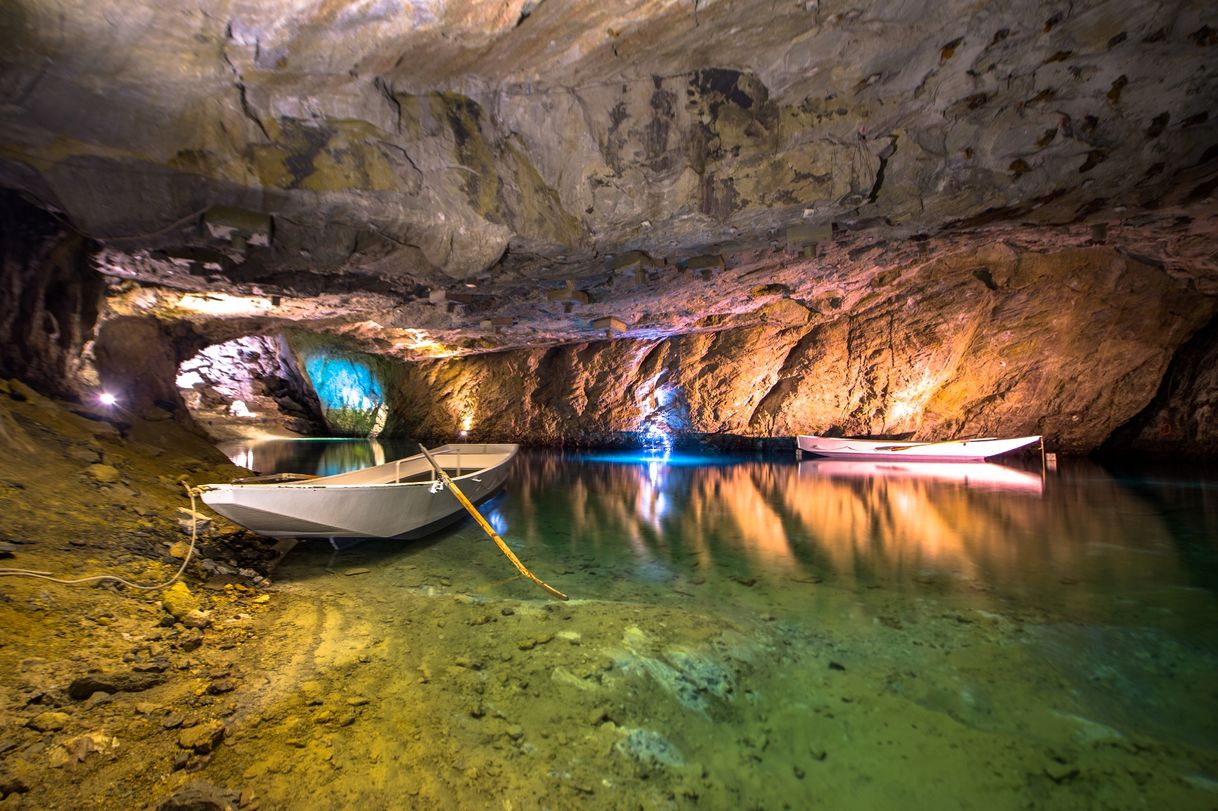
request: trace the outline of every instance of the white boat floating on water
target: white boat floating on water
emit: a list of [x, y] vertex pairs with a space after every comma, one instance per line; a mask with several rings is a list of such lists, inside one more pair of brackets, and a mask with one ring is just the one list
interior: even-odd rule
[[[465, 514], [463, 506], [437, 478], [434, 469], [422, 453], [373, 467], [330, 476], [256, 484], [247, 479], [232, 483], [203, 485], [202, 500], [216, 512], [258, 534], [271, 537], [343, 539], [374, 538], [418, 538]], [[432, 449], [431, 454], [471, 502], [477, 503], [495, 493], [505, 482], [508, 468], [519, 448], [514, 444], [451, 444]]]
[[934, 442], [918, 442], [825, 437], [800, 435], [798, 439], [798, 447], [803, 452], [829, 458], [844, 459], [889, 460], [955, 462], [978, 462], [1039, 443], [1041, 436], [1030, 436], [1004, 439], [988, 438]]

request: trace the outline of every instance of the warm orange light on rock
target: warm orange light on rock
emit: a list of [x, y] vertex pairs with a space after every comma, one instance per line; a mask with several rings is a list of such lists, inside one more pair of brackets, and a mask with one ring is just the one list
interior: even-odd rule
[[178, 308], [201, 314], [219, 316], [256, 315], [269, 311], [272, 306], [269, 299], [259, 296], [237, 296], [221, 293], [199, 294], [189, 293], [182, 296], [177, 304]]

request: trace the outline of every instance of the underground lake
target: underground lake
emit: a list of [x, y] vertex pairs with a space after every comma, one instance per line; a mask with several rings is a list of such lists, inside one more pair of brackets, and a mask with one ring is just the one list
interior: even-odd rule
[[[1035, 464], [907, 465], [663, 453], [531, 451], [519, 455], [502, 493], [481, 505], [487, 519], [534, 571], [572, 596], [568, 603], [553, 601], [516, 573], [470, 519], [423, 541], [370, 541], [336, 552], [322, 540], [299, 544], [275, 573], [276, 586], [308, 605], [281, 633], [289, 684], [278, 674], [262, 677], [269, 698], [253, 728], [222, 749], [210, 770], [257, 788], [272, 806], [296, 806], [311, 796], [335, 807], [361, 805], [386, 796], [415, 797], [420, 804], [629, 807], [881, 808], [924, 805], [929, 784], [937, 807], [1139, 807], [1151, 801], [1180, 809], [1211, 804], [1218, 703], [1212, 679], [1218, 660], [1218, 548], [1214, 546], [1218, 477], [1152, 468], [1113, 469], [1071, 458], [1044, 472]], [[250, 468], [331, 473], [411, 452], [406, 443], [316, 440], [229, 444], [224, 450]]]

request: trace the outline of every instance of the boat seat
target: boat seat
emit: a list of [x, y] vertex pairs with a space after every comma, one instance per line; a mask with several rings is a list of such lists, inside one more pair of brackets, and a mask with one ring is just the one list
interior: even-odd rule
[[[435, 472], [430, 469], [413, 474], [404, 476], [396, 480], [396, 483], [419, 483], [432, 481], [436, 479]], [[449, 476], [456, 477], [470, 473], [477, 470], [473, 468], [467, 469], [456, 469], [444, 467], [444, 470]]]

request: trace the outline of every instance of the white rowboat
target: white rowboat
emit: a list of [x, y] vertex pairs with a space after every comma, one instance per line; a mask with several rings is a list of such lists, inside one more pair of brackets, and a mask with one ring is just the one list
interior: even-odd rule
[[[464, 508], [440, 481], [428, 460], [420, 454], [373, 467], [330, 476], [278, 483], [236, 483], [203, 485], [202, 500], [219, 514], [258, 534], [271, 537], [346, 539], [361, 538], [419, 538], [464, 515]], [[515, 444], [448, 444], [430, 451], [435, 459], [471, 502], [477, 503], [495, 493], [505, 482], [509, 466], [519, 449]]]
[[909, 442], [847, 438], [834, 438], [800, 435], [798, 439], [798, 446], [801, 451], [823, 457], [841, 459], [890, 460], [956, 462], [978, 462], [1041, 442], [1041, 436], [1031, 436], [1003, 439], [990, 438], [933, 442]]

